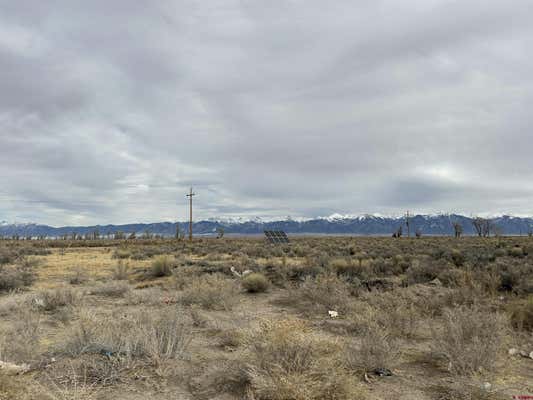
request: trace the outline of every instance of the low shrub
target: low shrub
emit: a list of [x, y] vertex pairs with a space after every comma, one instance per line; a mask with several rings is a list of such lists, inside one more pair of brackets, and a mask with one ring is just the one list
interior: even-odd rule
[[120, 259], [125, 259], [130, 258], [131, 254], [131, 252], [127, 249], [120, 248], [116, 249], [113, 255], [113, 258]]
[[510, 321], [513, 328], [520, 331], [526, 331], [533, 332], [533, 296], [531, 296], [525, 301], [517, 302], [509, 306]]
[[452, 309], [446, 309], [443, 314], [443, 326], [441, 330], [433, 329], [434, 350], [445, 357], [449, 363], [450, 372], [460, 375], [470, 375], [478, 372], [482, 369], [488, 370], [492, 369], [502, 347], [507, 325], [507, 319], [502, 315], [476, 307], [463, 307]]
[[206, 275], [192, 278], [189, 285], [183, 290], [179, 296], [179, 301], [185, 305], [198, 305], [205, 309], [218, 310], [231, 310], [238, 300], [237, 296], [238, 292], [238, 287], [236, 283], [219, 275]]
[[24, 265], [11, 265], [7, 266], [0, 266], [0, 292], [15, 290], [32, 285], [36, 278], [36, 275], [33, 267]]
[[372, 372], [378, 369], [390, 369], [394, 366], [399, 354], [398, 345], [396, 341], [385, 327], [373, 323], [369, 323], [360, 336], [360, 343], [355, 340], [349, 341], [346, 347], [345, 352], [348, 365], [352, 370], [362, 373]]
[[270, 284], [267, 278], [263, 274], [257, 273], [252, 273], [245, 276], [242, 280], [242, 285], [245, 290], [250, 293], [257, 293], [264, 292], [268, 289]]
[[55, 289], [45, 290], [38, 292], [33, 299], [33, 304], [40, 310], [50, 312], [55, 311], [62, 307], [79, 305], [80, 295], [70, 288], [59, 288]]
[[422, 259], [415, 262], [408, 268], [406, 272], [406, 276], [407, 284], [409, 285], [421, 283], [426, 283], [431, 281], [438, 277], [442, 272], [449, 268], [449, 264], [445, 261], [440, 260]]
[[509, 255], [512, 257], [521, 258], [525, 256], [523, 249], [520, 247], [519, 247], [516, 246], [510, 249], [509, 250]]
[[144, 358], [148, 359], [156, 365], [160, 365], [166, 361], [179, 358], [184, 354], [191, 340], [190, 322], [180, 310], [175, 309], [170, 311], [155, 313], [142, 310], [126, 316], [112, 316], [101, 320], [94, 315], [86, 314], [81, 315], [76, 325], [72, 327], [64, 347], [59, 351], [64, 351], [73, 356], [89, 353], [123, 357], [127, 359]]
[[151, 277], [160, 277], [171, 276], [172, 274], [173, 262], [169, 256], [158, 256], [152, 263], [149, 273]]
[[267, 321], [262, 323], [259, 330], [249, 338], [245, 365], [244, 370], [249, 383], [249, 392], [254, 399], [261, 400], [284, 400], [288, 399], [299, 400], [330, 400], [359, 399], [363, 395], [354, 387], [352, 379], [344, 367], [339, 348], [325, 341], [315, 338], [304, 322], [297, 320], [284, 320], [275, 322]]
[[71, 285], [80, 285], [87, 282], [88, 280], [87, 273], [81, 268], [75, 268], [73, 273], [69, 276], [68, 281]]
[[302, 284], [297, 287], [289, 289], [285, 297], [279, 300], [284, 304], [298, 308], [305, 312], [312, 312], [325, 314], [328, 311], [337, 311], [345, 314], [353, 304], [353, 298], [351, 294], [350, 287], [345, 281], [333, 273], [321, 274], [315, 277], [308, 277]]
[[129, 269], [130, 271], [129, 265], [125, 263], [121, 260], [120, 259], [112, 271], [112, 278], [115, 280], [127, 280], [129, 275]]

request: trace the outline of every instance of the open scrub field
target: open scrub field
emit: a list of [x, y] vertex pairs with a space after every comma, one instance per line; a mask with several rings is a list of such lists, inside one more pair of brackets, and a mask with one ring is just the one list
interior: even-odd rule
[[0, 399], [66, 400], [221, 399], [290, 400], [319, 399], [438, 399], [509, 399], [533, 394], [533, 239], [525, 238], [429, 238], [413, 239], [373, 238], [298, 238], [289, 245], [269, 245], [259, 239], [204, 239], [191, 243], [180, 241], [0, 241]]

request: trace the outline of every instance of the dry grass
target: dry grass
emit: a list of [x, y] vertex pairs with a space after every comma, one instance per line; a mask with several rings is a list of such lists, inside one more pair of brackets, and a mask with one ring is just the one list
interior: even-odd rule
[[92, 295], [108, 297], [122, 297], [126, 295], [131, 289], [127, 282], [120, 281], [111, 282], [103, 283], [97, 285], [91, 288], [89, 293]]
[[292, 399], [296, 400], [323, 399], [353, 399], [362, 398], [362, 393], [354, 386], [351, 378], [347, 373], [339, 356], [339, 348], [326, 341], [318, 339], [314, 336], [304, 322], [297, 320], [276, 321], [264, 322], [256, 333], [249, 338], [248, 359], [245, 369], [249, 382], [249, 394], [252, 399], [277, 400]]
[[72, 327], [67, 341], [63, 349], [58, 349], [74, 356], [91, 353], [123, 358], [130, 361], [139, 358], [149, 359], [153, 364], [158, 366], [167, 361], [181, 357], [186, 350], [191, 338], [189, 329], [190, 323], [184, 313], [176, 309], [172, 309], [165, 312], [147, 312], [140, 310], [129, 316], [114, 315], [104, 319], [99, 318], [92, 314], [83, 313], [76, 324]]

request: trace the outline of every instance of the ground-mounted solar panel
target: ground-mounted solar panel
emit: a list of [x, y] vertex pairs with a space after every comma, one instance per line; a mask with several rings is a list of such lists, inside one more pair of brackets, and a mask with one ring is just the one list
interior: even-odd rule
[[275, 244], [282, 243], [289, 243], [289, 239], [284, 231], [264, 231], [264, 233], [268, 242], [271, 243]]

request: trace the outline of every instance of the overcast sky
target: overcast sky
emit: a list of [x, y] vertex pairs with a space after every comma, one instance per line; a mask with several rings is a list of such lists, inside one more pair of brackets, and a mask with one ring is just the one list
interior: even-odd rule
[[420, 213], [446, 212], [533, 215], [533, 0], [454, 0], [316, 0], [220, 1], [42, 0], [0, 1], [0, 220], [45, 223], [54, 225], [170, 221], [187, 219], [186, 191], [193, 184], [196, 194], [196, 217], [310, 217], [341, 213], [399, 214], [408, 209]]

